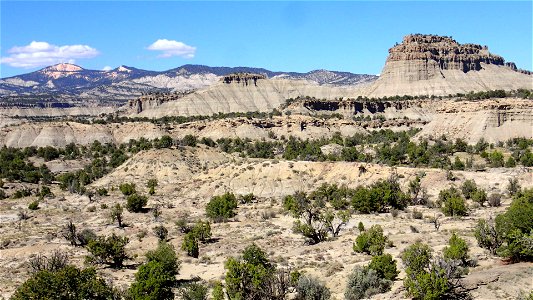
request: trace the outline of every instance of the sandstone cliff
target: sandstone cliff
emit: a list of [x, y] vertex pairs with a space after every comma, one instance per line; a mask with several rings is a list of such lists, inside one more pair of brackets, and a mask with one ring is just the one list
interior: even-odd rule
[[522, 88], [531, 89], [533, 85], [533, 78], [528, 71], [517, 70], [515, 63], [508, 63], [500, 56], [492, 54], [488, 51], [488, 47], [472, 44], [460, 44], [450, 37], [417, 34], [404, 37], [403, 42], [391, 48], [387, 60], [380, 77], [367, 91], [367, 95], [374, 97], [401, 95], [442, 95], [499, 89], [508, 90]]

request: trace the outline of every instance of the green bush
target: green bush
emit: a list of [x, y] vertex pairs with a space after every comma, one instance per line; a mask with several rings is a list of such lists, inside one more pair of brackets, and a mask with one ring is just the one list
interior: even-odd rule
[[470, 199], [477, 190], [477, 186], [474, 180], [466, 180], [461, 186], [461, 190], [463, 195], [466, 199]]
[[300, 276], [298, 283], [296, 287], [297, 295], [298, 293], [297, 299], [302, 300], [327, 300], [331, 298], [331, 294], [330, 290], [326, 287], [324, 283], [312, 277], [304, 276]]
[[497, 251], [499, 255], [509, 258], [514, 261], [533, 261], [533, 236], [533, 189], [527, 189], [522, 192], [517, 193], [510, 206], [505, 213], [501, 214], [496, 217], [496, 231], [502, 238], [504, 242], [502, 246]]
[[442, 212], [447, 216], [463, 216], [467, 215], [467, 209], [465, 201], [456, 189], [452, 187], [452, 188], [445, 190], [440, 191], [439, 196], [438, 203], [441, 207]]
[[204, 285], [200, 283], [189, 283], [181, 287], [179, 293], [181, 297], [181, 299], [186, 300], [207, 300], [208, 294], [208, 288]]
[[487, 195], [484, 189], [477, 189], [471, 196], [472, 201], [473, 201], [483, 206], [484, 202], [488, 201], [487, 200]]
[[102, 187], [97, 189], [97, 194], [100, 196], [108, 196], [108, 190], [106, 188]]
[[136, 193], [136, 189], [135, 184], [131, 183], [122, 183], [124, 184], [120, 184], [119, 189], [123, 194], [123, 195], [128, 196], [132, 195]]
[[132, 194], [127, 197], [127, 202], [126, 207], [128, 211], [137, 213], [142, 211], [143, 207], [147, 204], [148, 200], [149, 199], [145, 196], [139, 195], [135, 193], [136, 194]]
[[196, 147], [197, 143], [197, 137], [189, 134], [185, 136], [184, 137], [181, 141], [180, 144], [184, 146]]
[[158, 183], [157, 179], [153, 178], [151, 179], [149, 179], [147, 183], [147, 187], [149, 188], [149, 193], [150, 195], [154, 195], [155, 193], [155, 187], [159, 186], [158, 185]]
[[176, 280], [175, 276], [178, 274], [180, 263], [177, 258], [174, 248], [169, 244], [165, 242], [160, 242], [156, 251], [150, 251], [146, 254], [147, 262], [143, 264], [135, 275], [135, 280], [131, 285], [129, 291], [131, 298], [135, 299], [158, 300], [158, 299], [167, 300], [174, 299], [174, 294], [172, 289], [175, 285]]
[[383, 230], [380, 225], [373, 225], [370, 229], [363, 232], [357, 237], [355, 242], [353, 246], [353, 251], [361, 253], [365, 253], [373, 255], [381, 255], [389, 241], [387, 237], [383, 235]]
[[200, 241], [204, 243], [210, 240], [212, 236], [210, 223], [206, 221], [198, 221], [192, 229], [192, 232], [196, 238]]
[[213, 288], [212, 295], [212, 299], [215, 300], [225, 300], [225, 296], [223, 288], [223, 284], [219, 281], [216, 281]]
[[443, 249], [443, 255], [444, 259], [451, 260], [455, 260], [460, 261], [463, 266], [466, 266], [469, 258], [468, 251], [468, 246], [465, 240], [457, 236], [458, 235], [454, 232], [451, 237], [449, 241], [449, 245]]
[[379, 276], [378, 272], [374, 269], [366, 267], [356, 266], [351, 273], [348, 278], [347, 285], [344, 296], [346, 300], [354, 300], [370, 298], [374, 295], [388, 291], [392, 285], [392, 281], [383, 278]]
[[407, 206], [411, 199], [409, 195], [401, 191], [399, 184], [396, 180], [391, 179], [387, 180], [381, 180], [373, 184], [367, 188], [363, 187], [357, 187], [352, 194], [351, 203], [354, 210], [361, 213], [382, 212], [386, 212], [388, 208], [403, 209]]
[[116, 299], [112, 287], [107, 284], [105, 280], [97, 275], [95, 270], [91, 268], [85, 269], [79, 269], [70, 265], [55, 271], [43, 270], [34, 274], [19, 287], [17, 289], [11, 298], [13, 300], [40, 299], [58, 299], [81, 300], [89, 299], [100, 300]]
[[215, 221], [222, 221], [235, 216], [236, 215], [235, 210], [237, 207], [237, 199], [233, 193], [226, 193], [219, 196], [214, 196], [209, 202], [206, 207], [206, 212], [207, 216]]
[[226, 261], [225, 266], [227, 270], [225, 278], [226, 286], [226, 292], [230, 299], [269, 299], [271, 293], [269, 289], [271, 280], [275, 272], [275, 268], [267, 258], [266, 253], [256, 245], [252, 244], [244, 249], [241, 260], [231, 257]]
[[377, 274], [380, 278], [383, 278], [391, 281], [395, 281], [399, 272], [396, 265], [396, 260], [394, 260], [390, 254], [383, 254], [379, 255], [373, 256], [369, 265], [368, 268], [375, 270]]
[[89, 241], [87, 245], [87, 250], [91, 253], [86, 258], [87, 262], [91, 263], [100, 264], [106, 264], [111, 266], [115, 268], [119, 268], [123, 266], [123, 261], [129, 258], [128, 257], [125, 251], [125, 247], [130, 240], [126, 237], [120, 237], [114, 234], [106, 238], [102, 236], [96, 238]]
[[401, 257], [407, 274], [404, 280], [404, 286], [407, 290], [407, 294], [415, 299], [444, 299], [450, 288], [448, 280], [443, 271], [431, 264], [432, 256], [432, 251], [430, 246], [417, 242], [407, 248], [402, 252]]
[[186, 251], [189, 256], [196, 258], [198, 258], [199, 254], [199, 249], [198, 240], [196, 236], [193, 232], [188, 232], [184, 237], [182, 244], [182, 250]]
[[28, 205], [28, 209], [33, 210], [38, 210], [39, 208], [39, 202], [40, 201], [36, 200], [32, 202]]
[[480, 219], [477, 224], [475, 228], [475, 236], [479, 246], [482, 248], [488, 249], [492, 254], [496, 254], [496, 250], [500, 247], [503, 241], [501, 236], [496, 230], [495, 226], [492, 222], [490, 223], [486, 220]]

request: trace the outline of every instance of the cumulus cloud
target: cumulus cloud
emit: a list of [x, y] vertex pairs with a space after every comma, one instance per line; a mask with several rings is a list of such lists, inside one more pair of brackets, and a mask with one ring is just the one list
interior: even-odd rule
[[110, 66], [105, 66], [105, 68], [104, 66], [102, 70], [104, 71], [108, 71], [112, 70], [112, 67]]
[[65, 62], [74, 63], [76, 59], [85, 58], [91, 58], [99, 55], [99, 52], [95, 49], [87, 45], [72, 45], [58, 46], [44, 42], [32, 41], [29, 45], [23, 46], [16, 46], [8, 50], [9, 56], [0, 58], [0, 63], [9, 65], [13, 67], [27, 68], [31, 68], [50, 65]]
[[163, 39], [159, 39], [151, 45], [146, 49], [156, 51], [163, 51], [158, 57], [165, 58], [176, 56], [185, 58], [190, 59], [194, 57], [196, 51], [196, 47], [190, 46], [182, 42], [171, 40]]

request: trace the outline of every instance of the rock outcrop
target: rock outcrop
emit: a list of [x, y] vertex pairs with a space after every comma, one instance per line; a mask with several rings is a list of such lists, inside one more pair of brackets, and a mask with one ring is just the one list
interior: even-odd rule
[[516, 65], [510, 62], [505, 62], [503, 57], [489, 53], [487, 46], [471, 44], [460, 44], [450, 37], [416, 34], [404, 37], [403, 42], [391, 48], [384, 68], [379, 79], [372, 85], [367, 94], [374, 97], [401, 95], [442, 95], [499, 89], [510, 90], [520, 88], [532, 89], [533, 85], [533, 77], [527, 71], [517, 70]]

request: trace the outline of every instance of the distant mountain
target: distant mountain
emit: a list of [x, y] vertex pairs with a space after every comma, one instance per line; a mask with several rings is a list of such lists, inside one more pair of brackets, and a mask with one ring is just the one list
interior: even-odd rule
[[378, 76], [321, 70], [317, 70], [306, 73], [286, 72], [275, 72], [261, 68], [239, 67], [212, 67], [201, 65], [187, 65], [161, 72], [144, 70], [126, 66], [121, 66], [110, 71], [88, 70], [74, 64], [62, 63], [33, 72], [21, 75], [0, 79], [0, 96], [21, 97], [38, 97], [38, 95], [54, 95], [58, 97], [74, 97], [95, 100], [106, 99], [112, 101], [121, 101], [137, 97], [145, 92], [159, 91], [163, 92], [192, 90], [206, 87], [219, 80], [219, 76], [237, 72], [246, 72], [263, 74], [270, 78], [283, 78], [297, 80], [308, 80], [320, 85], [354, 85], [374, 81]]

